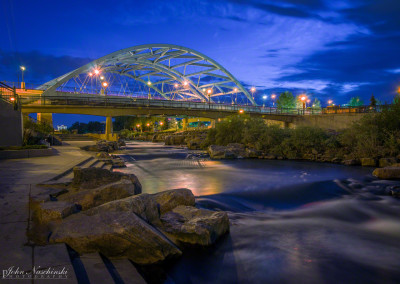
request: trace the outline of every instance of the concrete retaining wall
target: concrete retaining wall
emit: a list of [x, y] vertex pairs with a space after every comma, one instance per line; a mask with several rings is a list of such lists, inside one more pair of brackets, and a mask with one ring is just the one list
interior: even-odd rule
[[319, 127], [325, 129], [339, 130], [349, 128], [353, 122], [360, 120], [365, 114], [356, 113], [358, 114], [333, 114], [313, 115], [305, 116], [296, 118], [293, 122], [293, 127], [300, 126], [310, 126]]
[[0, 159], [14, 159], [29, 158], [36, 157], [51, 156], [56, 154], [55, 150], [51, 148], [47, 148], [49, 149], [34, 149], [14, 150], [4, 150], [0, 151]]
[[0, 146], [21, 146], [23, 141], [23, 130], [22, 132], [23, 127], [22, 122], [23, 124], [22, 116], [20, 111], [15, 111], [12, 105], [0, 99]]

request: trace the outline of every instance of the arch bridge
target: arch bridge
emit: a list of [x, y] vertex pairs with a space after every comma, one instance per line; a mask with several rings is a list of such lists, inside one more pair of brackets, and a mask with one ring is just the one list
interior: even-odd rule
[[79, 68], [46, 83], [37, 88], [43, 91], [43, 96], [53, 96], [61, 92], [72, 92], [80, 95], [85, 94], [106, 94], [141, 98], [182, 101], [247, 104], [256, 105], [255, 100], [236, 78], [217, 62], [205, 55], [192, 49], [180, 46], [167, 44], [150, 44], [136, 46], [115, 52], [95, 60]]
[[136, 46], [120, 50], [95, 60], [79, 68], [50, 81], [33, 90], [22, 89], [18, 90], [22, 112], [27, 113], [37, 113], [44, 118], [51, 119], [51, 113], [84, 114], [106, 116], [110, 126], [112, 116], [139, 115], [165, 115], [170, 116], [177, 115], [201, 117], [214, 119], [221, 118], [236, 113], [246, 113], [263, 117], [267, 119], [281, 121], [288, 125], [305, 114], [319, 114], [320, 110], [305, 113], [304, 109], [291, 109], [285, 110], [258, 106], [253, 97], [255, 89], [252, 88], [253, 94], [250, 94], [234, 76], [216, 61], [203, 54], [192, 49], [176, 45], [164, 44], [149, 44]]

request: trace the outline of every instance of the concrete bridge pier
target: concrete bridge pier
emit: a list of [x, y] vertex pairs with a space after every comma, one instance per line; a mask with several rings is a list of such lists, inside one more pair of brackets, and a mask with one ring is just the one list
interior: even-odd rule
[[188, 119], [186, 116], [184, 119], [183, 117], [182, 124], [183, 130], [186, 131], [188, 127], [189, 121], [188, 123]]
[[37, 113], [37, 121], [40, 123], [44, 123], [49, 124], [52, 128], [53, 126], [52, 113]]
[[216, 120], [215, 119], [211, 119], [211, 125], [210, 123], [211, 128], [215, 128], [216, 122]]
[[107, 141], [111, 141], [114, 140], [113, 137], [113, 130], [112, 117], [108, 117], [110, 116], [106, 117], [106, 121], [105, 134], [105, 138]]

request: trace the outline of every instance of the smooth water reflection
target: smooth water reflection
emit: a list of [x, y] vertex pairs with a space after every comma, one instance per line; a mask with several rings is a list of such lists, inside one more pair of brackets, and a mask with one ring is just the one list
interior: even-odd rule
[[[173, 188], [186, 187], [195, 192], [197, 205], [208, 208], [228, 210], [232, 231], [214, 247], [205, 250], [186, 253], [177, 263], [167, 269], [170, 283], [400, 283], [400, 201], [389, 196], [380, 196], [371, 192], [373, 188], [399, 184], [395, 182], [387, 183], [373, 180], [370, 168], [348, 167], [338, 165], [291, 161], [244, 160], [224, 161], [201, 161], [185, 159], [188, 151], [144, 142], [130, 144], [132, 157], [124, 157], [132, 163], [122, 171], [136, 173], [143, 186], [143, 191], [151, 193]], [[356, 186], [343, 185], [342, 180], [346, 180]]]

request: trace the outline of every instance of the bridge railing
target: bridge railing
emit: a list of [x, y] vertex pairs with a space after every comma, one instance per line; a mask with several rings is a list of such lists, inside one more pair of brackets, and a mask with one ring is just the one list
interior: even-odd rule
[[342, 107], [312, 108], [299, 109], [295, 108], [278, 108], [258, 106], [224, 104], [184, 101], [174, 101], [151, 99], [145, 99], [132, 97], [114, 96], [105, 96], [93, 95], [89, 96], [67, 95], [48, 96], [32, 95], [26, 95], [18, 97], [22, 106], [35, 105], [49, 106], [64, 105], [102, 107], [119, 107], [136, 108], [134, 107], [149, 108], [178, 109], [231, 112], [256, 113], [270, 115], [316, 115], [350, 113], [356, 113], [379, 112], [389, 106], [377, 106], [373, 107], [369, 106], [355, 107]]

